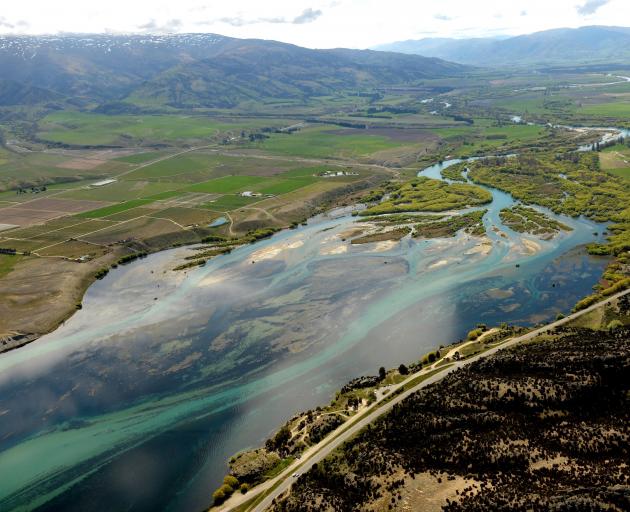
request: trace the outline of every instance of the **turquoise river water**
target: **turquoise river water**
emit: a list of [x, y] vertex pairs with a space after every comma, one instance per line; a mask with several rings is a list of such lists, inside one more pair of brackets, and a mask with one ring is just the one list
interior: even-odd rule
[[[452, 239], [418, 240], [352, 246], [345, 239], [357, 220], [343, 210], [313, 219], [307, 225], [212, 260], [204, 267], [182, 274], [170, 270], [191, 248], [166, 251], [114, 270], [88, 290], [81, 310], [55, 332], [21, 349], [0, 355], [0, 510], [112, 511], [203, 510], [225, 471], [227, 458], [236, 451], [257, 445], [294, 413], [327, 402], [336, 389], [352, 378], [415, 359], [436, 346], [458, 340], [478, 322], [532, 324], [552, 319], [560, 311], [566, 312], [595, 285], [608, 260], [587, 256], [582, 245], [600, 238], [604, 227], [583, 219], [560, 218], [574, 230], [547, 242], [515, 233], [501, 224], [498, 212], [514, 203], [509, 195], [493, 190], [494, 200], [484, 218], [488, 231], [488, 242], [462, 234]], [[440, 165], [424, 170], [425, 175], [439, 178]]]

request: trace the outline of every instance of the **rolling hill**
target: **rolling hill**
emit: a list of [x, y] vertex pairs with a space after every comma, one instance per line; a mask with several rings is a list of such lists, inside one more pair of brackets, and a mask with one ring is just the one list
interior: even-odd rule
[[58, 101], [60, 96], [79, 105], [90, 106], [114, 102], [120, 109], [120, 102], [181, 107], [231, 107], [243, 101], [270, 98], [301, 99], [344, 89], [362, 90], [383, 86], [412, 85], [429, 78], [440, 78], [465, 72], [465, 67], [438, 59], [367, 50], [313, 50], [274, 41], [237, 39], [211, 34], [180, 34], [166, 36], [142, 35], [0, 36], [0, 68], [13, 82], [40, 92], [24, 95], [18, 88], [4, 87], [3, 101], [7, 104], [35, 101]]
[[467, 65], [484, 66], [503, 66], [544, 64], [566, 64], [627, 63], [630, 58], [630, 28], [598, 26], [590, 26], [574, 29], [556, 29], [508, 38], [487, 38], [465, 39], [431, 38], [402, 41], [379, 46], [377, 50], [415, 54], [439, 58]]

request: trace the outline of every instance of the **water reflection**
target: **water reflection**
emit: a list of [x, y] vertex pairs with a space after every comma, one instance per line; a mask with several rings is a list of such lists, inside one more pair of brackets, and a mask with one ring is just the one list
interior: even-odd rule
[[[494, 237], [491, 252], [477, 251], [479, 240], [464, 234], [448, 240], [406, 241], [386, 247], [348, 245], [340, 239], [355, 220], [349, 216], [319, 221], [217, 259], [186, 275], [171, 273], [172, 254], [162, 253], [119, 269], [89, 290], [83, 310], [55, 333], [23, 349], [0, 357], [0, 504], [3, 511], [20, 507], [50, 510], [186, 510], [203, 508], [224, 470], [225, 459], [236, 451], [258, 443], [292, 413], [327, 401], [334, 390], [354, 376], [415, 359], [434, 346], [461, 338], [478, 321], [533, 323], [550, 318], [589, 291], [606, 262], [571, 249], [593, 239], [594, 223], [570, 219], [574, 232], [544, 244], [535, 256], [512, 251], [521, 236], [502, 227], [508, 238]], [[497, 210], [512, 199], [497, 195], [485, 222], [499, 225]]]

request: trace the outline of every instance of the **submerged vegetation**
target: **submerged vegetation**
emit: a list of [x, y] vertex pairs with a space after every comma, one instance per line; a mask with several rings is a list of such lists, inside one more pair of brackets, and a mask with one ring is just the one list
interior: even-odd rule
[[279, 229], [269, 228], [264, 229], [260, 229], [248, 232], [245, 236], [236, 238], [227, 239], [222, 237], [212, 236], [204, 238], [203, 242], [210, 243], [206, 246], [200, 246], [195, 248], [195, 253], [186, 257], [187, 263], [177, 266], [172, 270], [185, 270], [196, 267], [205, 265], [207, 261], [217, 256], [224, 254], [229, 254], [233, 249], [243, 245], [250, 244], [263, 239], [271, 237]]
[[352, 239], [351, 242], [353, 244], [363, 244], [384, 241], [396, 241], [401, 239], [411, 233], [411, 228], [407, 227], [400, 227], [394, 229], [370, 234], [356, 238]]
[[501, 210], [500, 217], [503, 223], [515, 231], [522, 233], [527, 233], [544, 237], [550, 237], [555, 235], [561, 231], [571, 231], [572, 228], [560, 222], [553, 219], [541, 212], [530, 207], [526, 207], [521, 205], [517, 205], [511, 208]]
[[421, 223], [415, 226], [414, 236], [420, 238], [454, 237], [460, 230], [465, 230], [466, 233], [476, 236], [483, 236], [486, 232], [483, 222], [483, 217], [487, 210], [480, 210], [459, 215], [455, 215], [448, 217], [443, 220]]

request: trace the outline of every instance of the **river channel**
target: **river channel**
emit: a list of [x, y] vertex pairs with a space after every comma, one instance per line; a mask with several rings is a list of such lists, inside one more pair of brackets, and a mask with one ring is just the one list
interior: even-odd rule
[[[492, 189], [493, 199], [484, 218], [489, 242], [460, 233], [456, 238], [353, 245], [345, 239], [357, 220], [344, 210], [311, 219], [309, 224], [209, 261], [204, 267], [182, 274], [171, 270], [191, 248], [163, 252], [114, 270], [88, 290], [81, 310], [56, 331], [25, 347], [0, 357], [0, 510], [130, 511], [200, 511], [210, 503], [210, 496], [225, 472], [227, 458], [237, 451], [257, 445], [296, 412], [327, 402], [336, 389], [352, 378], [413, 361], [432, 348], [458, 340], [478, 323], [531, 325], [553, 319], [558, 312], [568, 312], [576, 301], [590, 292], [608, 261], [586, 255], [582, 245], [601, 239], [604, 227], [587, 220], [554, 216], [574, 229], [547, 242], [513, 232], [501, 223], [498, 211], [515, 203], [509, 195]], [[427, 168], [421, 174], [441, 180], [440, 170], [454, 161]]]

